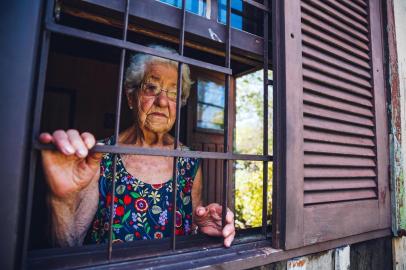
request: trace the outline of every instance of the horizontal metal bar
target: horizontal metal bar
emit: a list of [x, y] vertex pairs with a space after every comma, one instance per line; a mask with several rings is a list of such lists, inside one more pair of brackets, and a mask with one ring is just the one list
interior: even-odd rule
[[[206, 159], [231, 160], [238, 160], [261, 161], [272, 161], [274, 156], [268, 155], [269, 156], [257, 155], [240, 154], [217, 152], [192, 151], [188, 150], [169, 150], [145, 148], [141, 147], [129, 146], [98, 145], [96, 145], [90, 150], [93, 152], [111, 153], [120, 154], [147, 155], [155, 156], [178, 157], [190, 157]], [[56, 150], [55, 146], [51, 144], [43, 144], [35, 140], [34, 144], [34, 148], [38, 150]]]
[[200, 67], [209, 70], [219, 72], [225, 74], [232, 75], [232, 69], [212, 64], [197, 60], [187, 57], [181, 56], [176, 53], [168, 53], [157, 50], [149, 47], [118, 39], [82, 30], [58, 24], [51, 22], [46, 23], [46, 29], [52, 32], [69, 36], [109, 45], [123, 49], [126, 49], [138, 52], [142, 52], [148, 54], [188, 64], [194, 66]]
[[243, 2], [256, 7], [264, 11], [269, 12], [269, 8], [264, 5], [254, 1], [255, 0], [243, 0]]

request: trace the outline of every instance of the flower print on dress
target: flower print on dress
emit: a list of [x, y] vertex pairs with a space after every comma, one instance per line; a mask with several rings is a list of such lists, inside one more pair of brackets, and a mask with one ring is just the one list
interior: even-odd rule
[[166, 224], [167, 218], [168, 220], [167, 213], [168, 213], [167, 210], [164, 210], [164, 211], [160, 213], [159, 220], [160, 221], [158, 221], [160, 225], [165, 226]]
[[144, 212], [147, 211], [147, 210], [149, 206], [148, 207], [148, 202], [143, 198], [138, 198], [135, 202], [134, 204], [136, 209], [140, 212]]
[[156, 203], [160, 201], [160, 197], [161, 195], [157, 192], [159, 191], [153, 191], [147, 196], [150, 198], [152, 198], [154, 204], [158, 204]]

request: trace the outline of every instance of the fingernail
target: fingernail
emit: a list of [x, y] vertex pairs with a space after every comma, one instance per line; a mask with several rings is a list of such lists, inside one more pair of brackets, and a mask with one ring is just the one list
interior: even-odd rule
[[75, 152], [73, 148], [72, 147], [68, 145], [69, 146], [65, 146], [65, 148], [64, 148], [67, 153], [69, 154], [73, 154]]
[[87, 152], [85, 150], [81, 149], [79, 149], [78, 152], [81, 157], [85, 157], [87, 154]]

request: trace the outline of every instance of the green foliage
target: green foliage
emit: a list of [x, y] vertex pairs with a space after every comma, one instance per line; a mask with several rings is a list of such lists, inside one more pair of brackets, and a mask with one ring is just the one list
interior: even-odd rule
[[[263, 105], [263, 71], [260, 70], [237, 79], [236, 107], [237, 111], [236, 117], [235, 140], [235, 152], [246, 154], [263, 154], [263, 118], [264, 114]], [[239, 228], [260, 227], [262, 223], [263, 169], [263, 163], [250, 161], [235, 161], [235, 203], [236, 225]], [[268, 119], [269, 123], [268, 128], [268, 143], [269, 153], [272, 153], [272, 88], [269, 86]], [[268, 164], [268, 213], [271, 213], [272, 173], [272, 164]], [[272, 74], [268, 73], [271, 79]]]

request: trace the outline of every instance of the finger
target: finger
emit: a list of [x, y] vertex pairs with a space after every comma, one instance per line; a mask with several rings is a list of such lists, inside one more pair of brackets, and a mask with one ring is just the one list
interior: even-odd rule
[[227, 209], [226, 222], [230, 224], [230, 223], [234, 223], [234, 214], [229, 208]]
[[49, 133], [41, 133], [39, 136], [39, 141], [42, 143], [51, 143], [53, 138], [51, 134]]
[[226, 238], [230, 236], [231, 234], [235, 233], [235, 229], [234, 224], [228, 224], [223, 228], [222, 233], [223, 237]]
[[197, 206], [199, 207], [196, 207], [195, 212], [196, 216], [201, 217], [205, 216], [205, 214], [206, 216], [208, 212], [206, 208], [201, 206]]
[[90, 149], [94, 146], [96, 142], [95, 138], [92, 134], [88, 132], [85, 132], [81, 134], [81, 137], [85, 145], [88, 149]]
[[228, 236], [228, 237], [224, 239], [224, 246], [226, 247], [230, 247], [234, 239], [235, 235], [235, 230], [233, 233]]
[[53, 142], [57, 147], [59, 150], [60, 151], [66, 155], [71, 155], [75, 153], [75, 150], [71, 144], [65, 131], [61, 130], [57, 130], [53, 133], [52, 138], [53, 136]]
[[80, 158], [83, 158], [87, 156], [88, 152], [88, 150], [83, 140], [79, 134], [80, 133], [76, 130], [71, 129], [66, 132], [68, 136], [68, 138], [72, 146], [74, 147], [76, 156]]
[[221, 227], [216, 226], [213, 224], [214, 225], [209, 225], [201, 227], [199, 227], [199, 231], [210, 236], [220, 237], [222, 236], [222, 232]]

